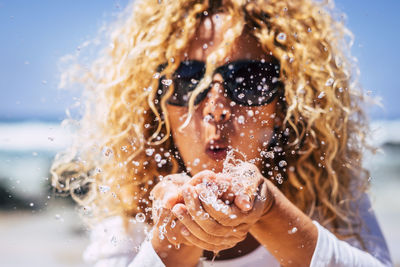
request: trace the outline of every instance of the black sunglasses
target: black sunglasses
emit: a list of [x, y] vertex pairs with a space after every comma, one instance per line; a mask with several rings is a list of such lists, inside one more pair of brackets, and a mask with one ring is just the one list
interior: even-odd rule
[[[224, 80], [222, 84], [228, 97], [237, 104], [245, 106], [259, 106], [268, 104], [273, 101], [281, 84], [279, 80], [280, 67], [278, 63], [267, 62], [263, 60], [238, 60], [219, 67], [213, 73], [220, 73]], [[204, 77], [205, 71], [205, 63], [201, 61], [193, 60], [182, 61], [173, 75], [172, 79], [174, 83], [174, 91], [171, 97], [167, 101], [168, 104], [179, 106], [187, 106], [192, 92], [197, 86], [200, 80]], [[204, 100], [212, 86], [210, 83], [210, 86], [198, 94], [195, 100], [195, 106]], [[165, 77], [161, 77], [159, 87], [164, 94], [167, 88], [166, 86]], [[159, 66], [158, 71], [162, 71], [166, 65]]]

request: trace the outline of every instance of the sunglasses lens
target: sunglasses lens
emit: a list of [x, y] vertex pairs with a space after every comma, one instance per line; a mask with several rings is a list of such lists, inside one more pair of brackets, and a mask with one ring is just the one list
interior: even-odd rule
[[[238, 104], [246, 106], [258, 106], [270, 103], [276, 95], [279, 82], [279, 64], [268, 62], [244, 60], [240, 60], [217, 68], [215, 72], [222, 74], [224, 81], [224, 86], [230, 98]], [[205, 63], [200, 61], [192, 60], [188, 61], [183, 61], [173, 75], [174, 87], [174, 91], [172, 95], [168, 100], [168, 104], [179, 106], [187, 106], [192, 92], [194, 91], [198, 84], [205, 74]], [[195, 100], [195, 105], [199, 104], [206, 96], [211, 87], [198, 94]]]
[[[175, 72], [173, 80], [174, 80], [174, 92], [168, 101], [169, 104], [180, 106], [186, 106], [189, 100], [191, 93], [196, 87], [199, 82], [203, 77], [205, 72], [205, 63], [198, 61], [183, 61]], [[194, 104], [198, 104], [205, 96], [203, 91], [202, 93], [198, 95]], [[202, 99], [198, 99], [202, 97]]]
[[266, 63], [260, 62], [240, 62], [228, 65], [227, 70], [224, 75], [226, 86], [229, 88], [228, 93], [233, 101], [239, 104], [247, 106], [257, 106], [264, 105], [272, 101], [275, 94], [279, 75], [279, 66], [275, 64], [267, 62]]

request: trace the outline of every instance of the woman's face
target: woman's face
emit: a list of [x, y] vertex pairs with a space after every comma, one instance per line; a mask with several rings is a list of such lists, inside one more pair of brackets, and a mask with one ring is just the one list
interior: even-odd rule
[[[210, 169], [221, 173], [223, 164], [228, 149], [235, 149], [244, 154], [247, 160], [260, 158], [260, 152], [267, 146], [273, 134], [275, 113], [277, 98], [269, 104], [262, 106], [249, 107], [236, 105], [224, 94], [224, 89], [222, 84], [223, 80], [221, 75], [217, 73], [213, 77], [213, 84], [207, 96], [196, 108], [190, 123], [181, 131], [177, 131], [186, 119], [188, 108], [170, 105], [167, 106], [173, 139], [188, 170], [192, 175], [204, 169]], [[204, 19], [197, 31], [195, 37], [191, 42], [188, 50], [183, 60], [197, 60], [205, 62], [208, 56], [222, 41], [223, 34], [230, 28], [231, 24], [227, 16], [223, 14], [215, 14]], [[262, 49], [256, 39], [244, 32], [233, 46], [232, 52], [228, 55], [229, 62], [241, 59], [250, 59], [271, 61], [272, 57]], [[260, 167], [261, 161], [255, 163]]]

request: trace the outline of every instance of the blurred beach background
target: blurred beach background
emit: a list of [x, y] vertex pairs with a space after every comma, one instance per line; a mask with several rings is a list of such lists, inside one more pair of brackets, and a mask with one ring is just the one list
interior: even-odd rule
[[[85, 266], [81, 254], [88, 242], [88, 235], [72, 201], [55, 195], [50, 186], [49, 166], [56, 153], [69, 145], [69, 136], [60, 123], [66, 116], [66, 109], [79, 103], [79, 90], [68, 91], [57, 89], [60, 78], [59, 66], [61, 58], [80, 50], [85, 41], [95, 37], [102, 26], [115, 19], [117, 14], [128, 4], [129, 0], [52, 1], [48, 0], [32, 1], [25, 0], [5, 1], [0, 0], [0, 204], [0, 266]], [[371, 197], [374, 209], [387, 241], [395, 265], [400, 267], [400, 106], [397, 102], [400, 98], [399, 81], [399, 54], [397, 50], [400, 38], [397, 33], [400, 26], [398, 13], [400, 2], [396, 0], [386, 0], [378, 2], [370, 0], [336, 0], [336, 6], [347, 15], [347, 25], [354, 34], [353, 55], [358, 58], [361, 73], [360, 81], [368, 95], [373, 99], [381, 99], [384, 108], [373, 107], [368, 109], [373, 131], [371, 142], [382, 147], [377, 155], [366, 155], [364, 164], [371, 170]]]

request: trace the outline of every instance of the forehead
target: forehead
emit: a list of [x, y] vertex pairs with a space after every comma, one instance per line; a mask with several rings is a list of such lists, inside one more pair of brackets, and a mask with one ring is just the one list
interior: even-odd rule
[[[224, 34], [233, 26], [232, 19], [228, 14], [218, 13], [203, 18], [201, 24], [197, 29], [194, 38], [189, 43], [189, 48], [187, 52], [187, 59], [193, 59], [203, 61], [205, 61], [209, 54], [216, 50], [222, 43]], [[243, 30], [239, 38], [234, 43], [231, 52], [227, 55], [230, 61], [241, 59], [265, 59], [270, 55], [262, 49], [260, 44], [256, 38], [250, 34], [247, 30]]]

